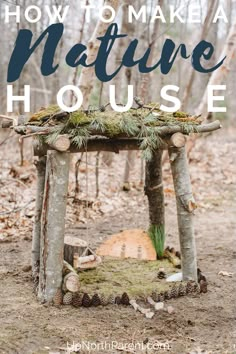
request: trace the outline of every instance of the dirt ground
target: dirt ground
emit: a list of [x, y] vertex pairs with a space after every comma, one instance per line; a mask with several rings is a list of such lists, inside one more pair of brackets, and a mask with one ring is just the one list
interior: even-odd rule
[[[120, 345], [119, 349], [108, 349], [103, 351], [101, 347], [97, 347], [97, 351], [83, 349], [78, 353], [87, 353], [92, 352], [113, 354], [118, 353], [170, 353], [177, 354], [202, 353], [236, 354], [235, 305], [235, 267], [236, 253], [235, 246], [236, 214], [235, 171], [236, 151], [235, 130], [216, 133], [198, 142], [195, 149], [191, 154], [191, 172], [194, 192], [199, 204], [199, 209], [196, 213], [195, 223], [198, 258], [198, 265], [206, 276], [209, 284], [207, 294], [181, 298], [168, 301], [175, 308], [175, 313], [158, 312], [152, 319], [147, 319], [132, 309], [118, 306], [112, 306], [86, 309], [67, 307], [56, 308], [40, 305], [34, 296], [31, 275], [26, 266], [30, 265], [32, 217], [20, 214], [20, 222], [13, 224], [14, 215], [9, 216], [7, 222], [2, 220], [0, 256], [0, 284], [1, 289], [0, 304], [0, 353], [23, 354], [65, 353], [62, 348], [85, 341], [107, 345], [117, 341]], [[106, 191], [102, 189], [100, 197], [103, 210], [97, 217], [92, 215], [87, 227], [82, 223], [75, 223], [70, 213], [67, 232], [84, 238], [94, 246], [98, 244], [106, 237], [121, 230], [140, 227], [144, 229], [148, 226], [147, 203], [141, 190], [134, 188], [127, 194], [114, 187], [114, 176], [120, 181], [121, 172], [117, 173], [117, 166], [102, 172], [101, 181], [107, 180]], [[167, 164], [165, 181], [167, 232], [167, 244], [178, 248], [178, 240], [173, 188]], [[34, 180], [29, 183], [24, 195], [25, 200], [34, 193], [35, 185]], [[138, 347], [121, 348], [127, 343], [139, 343], [148, 348], [141, 351]], [[218, 275], [221, 270], [234, 273], [233, 277]], [[1, 199], [3, 206], [9, 195], [2, 192]], [[137, 180], [137, 171], [130, 177]], [[122, 156], [116, 158], [122, 163]], [[154, 341], [158, 346], [152, 348]], [[2, 150], [1, 154], [5, 154], [7, 150]]]

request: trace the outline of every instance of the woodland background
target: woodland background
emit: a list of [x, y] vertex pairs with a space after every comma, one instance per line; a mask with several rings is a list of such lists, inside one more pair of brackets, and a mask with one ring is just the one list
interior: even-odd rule
[[[61, 64], [55, 75], [46, 78], [40, 74], [40, 66], [43, 46], [41, 45], [26, 66], [20, 79], [14, 85], [14, 90], [20, 94], [25, 84], [30, 84], [32, 112], [56, 102], [56, 94], [61, 87], [68, 84], [82, 85], [86, 95], [85, 105], [99, 106], [108, 102], [108, 88], [111, 83], [117, 85], [117, 101], [126, 103], [127, 84], [134, 84], [136, 95], [144, 98], [145, 102], [160, 102], [159, 91], [164, 85], [174, 84], [180, 87], [179, 97], [183, 104], [181, 109], [194, 113], [204, 106], [204, 93], [209, 80], [228, 86], [224, 97], [228, 113], [218, 114], [214, 118], [222, 120], [223, 130], [197, 140], [189, 150], [190, 169], [194, 193], [199, 207], [196, 213], [196, 233], [199, 265], [208, 278], [209, 292], [201, 298], [180, 299], [174, 305], [176, 311], [173, 316], [163, 313], [156, 321], [151, 323], [129, 310], [81, 310], [78, 316], [73, 309], [63, 308], [60, 313], [62, 320], [58, 320], [58, 310], [45, 308], [38, 304], [32, 291], [30, 268], [31, 239], [35, 204], [36, 174], [30, 138], [21, 146], [18, 138], [11, 129], [0, 129], [0, 276], [2, 295], [0, 301], [1, 315], [0, 347], [6, 353], [48, 353], [48, 347], [55, 350], [76, 339], [117, 340], [170, 340], [174, 348], [173, 353], [198, 353], [199, 346], [207, 353], [231, 353], [236, 336], [233, 326], [235, 321], [234, 311], [235, 285], [231, 278], [217, 275], [220, 271], [235, 272], [235, 253], [232, 246], [235, 234], [235, 182], [235, 116], [236, 108], [235, 93], [236, 71], [235, 51], [236, 45], [236, 2], [232, 0], [158, 0], [163, 9], [171, 4], [177, 7], [183, 4], [188, 8], [190, 3], [199, 3], [202, 7], [203, 24], [160, 24], [143, 24], [137, 21], [130, 25], [125, 21], [127, 5], [137, 3], [137, 8], [147, 4], [150, 10], [157, 5], [158, 1], [105, 0], [106, 4], [120, 5], [116, 20], [120, 25], [120, 31], [130, 35], [120, 47], [116, 47], [109, 65], [119, 63], [123, 51], [132, 38], [140, 39], [140, 56], [149, 45], [153, 51], [153, 60], [159, 57], [164, 40], [171, 37], [176, 44], [185, 43], [189, 51], [203, 38], [216, 46], [215, 60], [220, 59], [223, 48], [228, 54], [227, 66], [218, 71], [218, 77], [198, 74], [192, 70], [189, 61], [177, 60], [168, 76], [161, 75], [158, 69], [149, 75], [141, 76], [136, 68], [124, 70], [110, 83], [103, 84], [85, 75], [81, 84], [81, 69], [75, 71], [64, 64], [65, 55], [74, 44], [80, 42], [87, 44], [92, 37], [97, 23], [96, 10], [91, 24], [85, 24], [84, 14], [80, 9], [80, 1], [74, 0], [67, 1], [37, 0], [36, 5], [42, 7], [46, 5], [71, 5], [74, 16], [66, 18], [64, 35], [56, 55]], [[67, 213], [67, 232], [82, 237], [95, 246], [104, 238], [121, 230], [138, 227], [144, 229], [148, 227], [148, 215], [147, 202], [143, 192], [144, 178], [144, 164], [138, 151], [117, 155], [109, 153], [76, 155], [72, 158]], [[4, 20], [4, 6], [18, 4], [25, 8], [33, 3], [29, 0], [0, 0], [0, 49], [0, 114], [6, 114], [6, 73], [9, 60], [19, 28], [29, 28], [38, 36], [49, 24], [46, 14], [40, 23], [34, 24], [24, 23], [5, 25]], [[167, 159], [163, 165], [167, 224], [167, 245], [178, 247], [174, 191]], [[223, 4], [229, 19], [229, 23], [212, 24], [212, 15], [219, 4]], [[14, 115], [23, 114], [23, 108], [20, 103], [15, 109]], [[92, 1], [99, 7], [104, 1]]]

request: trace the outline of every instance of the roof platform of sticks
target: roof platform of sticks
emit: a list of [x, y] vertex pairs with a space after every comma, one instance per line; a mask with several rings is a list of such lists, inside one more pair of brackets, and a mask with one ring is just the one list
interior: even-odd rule
[[221, 123], [217, 121], [207, 124], [202, 124], [201, 117], [193, 116], [183, 112], [168, 113], [161, 111], [158, 104], [155, 103], [136, 108], [133, 108], [124, 113], [119, 113], [114, 111], [106, 110], [106, 108], [82, 110], [71, 113], [62, 111], [58, 106], [49, 106], [32, 115], [26, 123], [16, 126], [15, 131], [20, 134], [27, 136], [38, 136], [38, 152], [43, 149], [54, 149], [60, 151], [80, 152], [81, 151], [98, 151], [100, 150], [118, 152], [121, 150], [142, 150], [143, 156], [146, 160], [150, 159], [154, 150], [168, 148], [168, 141], [174, 134], [178, 134], [176, 147], [181, 147], [187, 135], [194, 133], [201, 133], [210, 132], [221, 128]]

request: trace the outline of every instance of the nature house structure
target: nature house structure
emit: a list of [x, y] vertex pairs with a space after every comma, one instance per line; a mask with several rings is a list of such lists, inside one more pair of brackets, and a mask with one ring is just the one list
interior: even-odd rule
[[[192, 191], [185, 145], [189, 134], [209, 133], [222, 127], [219, 121], [203, 124], [200, 118], [182, 112], [166, 113], [161, 111], [158, 104], [145, 105], [137, 99], [137, 106], [124, 113], [113, 112], [104, 107], [100, 109], [82, 110], [71, 113], [63, 112], [56, 106], [51, 106], [36, 113], [24, 122], [20, 121], [14, 128], [17, 133], [22, 135], [20, 139], [34, 135], [34, 155], [38, 157], [37, 166], [37, 193], [32, 245], [32, 264], [38, 299], [42, 302], [58, 304], [63, 302], [86, 306], [113, 303], [138, 306], [135, 302], [140, 297], [156, 302], [173, 297], [184, 294], [184, 289], [197, 291], [197, 262], [193, 223], [193, 214], [196, 207]], [[148, 262], [138, 259], [110, 259], [97, 254], [79, 240], [71, 245], [65, 243], [65, 226], [70, 154], [81, 152], [109, 151], [116, 153], [125, 150], [138, 150], [142, 151], [143, 158], [146, 162], [146, 170], [145, 193], [148, 197], [150, 225], [148, 233], [156, 249], [155, 260]], [[162, 180], [162, 156], [164, 150], [168, 150], [176, 197], [180, 249], [183, 280], [180, 285], [181, 289], [153, 282], [153, 274], [157, 274], [164, 252], [163, 234], [165, 229], [164, 205], [164, 194]], [[138, 289], [137, 285], [140, 281], [134, 281], [133, 287], [128, 283], [121, 288], [119, 295], [113, 288], [112, 276], [108, 273], [112, 270], [122, 278], [121, 271], [135, 275], [137, 267], [144, 267], [138, 274], [145, 274], [143, 285], [144, 289]], [[73, 249], [77, 255], [77, 263], [73, 262]], [[96, 268], [91, 265], [95, 260]], [[171, 249], [165, 251], [170, 254]], [[119, 261], [119, 267], [115, 268]], [[145, 281], [149, 282], [146, 287]]]

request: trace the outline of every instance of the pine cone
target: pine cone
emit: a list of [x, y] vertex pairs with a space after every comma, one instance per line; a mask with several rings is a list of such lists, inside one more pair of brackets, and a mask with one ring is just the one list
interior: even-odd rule
[[108, 304], [115, 304], [115, 297], [112, 293], [108, 298]]
[[116, 296], [115, 299], [115, 304], [120, 305], [121, 303], [121, 297], [120, 296]]
[[69, 292], [68, 292], [64, 295], [63, 300], [63, 304], [66, 305], [71, 305], [72, 303], [73, 298], [73, 294]]
[[63, 298], [62, 290], [60, 289], [59, 288], [53, 298], [53, 304], [56, 306], [60, 306], [62, 304]]
[[183, 283], [180, 283], [178, 290], [178, 296], [185, 296], [186, 294], [186, 288]]
[[178, 296], [178, 289], [175, 285], [171, 288], [170, 292], [171, 294], [171, 298], [177, 298]]
[[151, 299], [152, 297], [153, 301], [157, 302], [161, 301], [159, 299], [159, 294], [155, 291], [153, 291], [151, 295]]
[[85, 307], [90, 307], [91, 305], [91, 300], [88, 294], [86, 293], [84, 293], [82, 300], [82, 306]]
[[101, 294], [100, 297], [101, 305], [104, 306], [108, 305], [108, 298], [103, 294]]
[[164, 294], [162, 291], [159, 295], [159, 300], [160, 302], [164, 302], [165, 298]]
[[186, 293], [188, 294], [192, 294], [196, 292], [196, 284], [198, 288], [198, 285], [195, 283], [196, 282], [191, 280], [187, 282], [186, 289]]
[[158, 279], [165, 279], [166, 277], [166, 273], [163, 271], [159, 271], [157, 275]]
[[175, 254], [176, 254], [176, 252], [173, 246], [170, 250], [170, 253]]
[[101, 301], [99, 296], [97, 293], [93, 295], [91, 302], [91, 306], [93, 306], [97, 307], [101, 305]]
[[127, 306], [129, 306], [130, 302], [130, 300], [128, 295], [126, 292], [122, 294], [121, 300], [121, 304]]
[[72, 305], [77, 308], [82, 306], [82, 304], [83, 294], [76, 292], [78, 293], [73, 294], [72, 299]]
[[175, 251], [177, 252], [175, 254], [177, 258], [181, 259], [181, 255], [179, 251]]
[[192, 293], [195, 294], [199, 293], [200, 290], [199, 286], [197, 282], [193, 282], [193, 286]]
[[164, 294], [164, 299], [166, 300], [170, 300], [171, 298], [171, 296], [170, 291], [165, 291]]
[[200, 293], [207, 293], [207, 284], [208, 286], [207, 281], [203, 280], [200, 280], [200, 285], [199, 283], [200, 287]]

